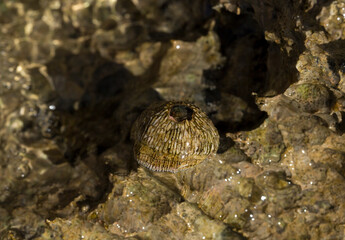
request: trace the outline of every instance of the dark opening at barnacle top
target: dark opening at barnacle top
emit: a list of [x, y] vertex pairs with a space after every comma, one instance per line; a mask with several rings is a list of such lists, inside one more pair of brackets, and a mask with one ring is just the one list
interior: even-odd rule
[[172, 106], [171, 111], [170, 109], [169, 117], [170, 119], [176, 122], [181, 122], [185, 120], [191, 120], [193, 116], [193, 110], [187, 106], [185, 105], [179, 105], [181, 104]]

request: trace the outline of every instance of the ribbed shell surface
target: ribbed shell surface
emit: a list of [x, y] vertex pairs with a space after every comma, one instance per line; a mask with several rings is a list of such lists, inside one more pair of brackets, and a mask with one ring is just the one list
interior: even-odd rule
[[[166, 171], [175, 172], [195, 165], [201, 162], [211, 154], [216, 153], [219, 145], [219, 137], [218, 132], [211, 121], [203, 111], [193, 104], [185, 102], [163, 102], [151, 106], [143, 112], [135, 122], [131, 133], [131, 137], [134, 141], [134, 156], [140, 164], [154, 171]], [[171, 110], [174, 106], [187, 108], [192, 110], [192, 114], [190, 119], [185, 119], [181, 121], [176, 121], [171, 115]]]

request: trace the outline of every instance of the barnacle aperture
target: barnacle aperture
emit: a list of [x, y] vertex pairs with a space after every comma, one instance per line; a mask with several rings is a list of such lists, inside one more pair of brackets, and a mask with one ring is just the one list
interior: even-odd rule
[[131, 137], [134, 141], [134, 157], [140, 164], [154, 171], [167, 171], [174, 172], [194, 166], [204, 160], [211, 154], [216, 153], [219, 145], [219, 135], [217, 130], [214, 126], [212, 122], [202, 110], [193, 104], [186, 102], [177, 102], [171, 101], [152, 105], [141, 114], [135, 122], [132, 129]]

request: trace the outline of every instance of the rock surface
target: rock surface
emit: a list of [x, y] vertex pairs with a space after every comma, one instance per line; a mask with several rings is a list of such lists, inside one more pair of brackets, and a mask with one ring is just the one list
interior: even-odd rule
[[[0, 239], [255, 239], [343, 239], [345, 216], [345, 140], [344, 136], [345, 78], [345, 0], [318, 1], [228, 0], [167, 1], [135, 0], [90, 0], [84, 1], [2, 0], [0, 7]], [[220, 145], [217, 153], [195, 167], [175, 173], [156, 173], [140, 167], [133, 158], [133, 147], [129, 137], [132, 124], [142, 111], [153, 102], [161, 100], [175, 100], [192, 101], [207, 113], [220, 133]]]

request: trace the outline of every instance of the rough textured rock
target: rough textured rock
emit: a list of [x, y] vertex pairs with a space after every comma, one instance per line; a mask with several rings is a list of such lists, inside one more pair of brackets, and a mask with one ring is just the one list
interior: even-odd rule
[[[314, 1], [254, 0], [141, 1], [131, 0], [46, 1], [40, 0], [2, 0], [0, 7], [0, 239], [245, 239], [343, 239], [345, 215], [344, 193], [345, 177], [344, 111], [345, 103], [344, 24], [345, 4], [343, 0]], [[211, 119], [220, 133], [219, 152], [195, 167], [176, 173], [153, 173], [138, 166], [132, 155], [132, 144], [129, 138], [132, 123], [146, 107], [156, 100], [187, 100], [195, 102]]]

